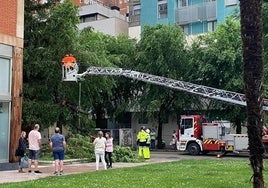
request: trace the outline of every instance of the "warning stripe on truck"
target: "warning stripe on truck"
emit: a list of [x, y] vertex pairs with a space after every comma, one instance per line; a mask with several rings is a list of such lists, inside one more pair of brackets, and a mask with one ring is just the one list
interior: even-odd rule
[[205, 139], [203, 143], [206, 144], [218, 144], [219, 142], [219, 140], [211, 139]]

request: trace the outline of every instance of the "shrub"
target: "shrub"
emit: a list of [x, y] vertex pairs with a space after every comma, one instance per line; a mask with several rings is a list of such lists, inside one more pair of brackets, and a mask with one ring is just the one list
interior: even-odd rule
[[133, 151], [130, 147], [126, 147], [114, 146], [113, 157], [113, 161], [116, 162], [139, 162], [144, 161], [144, 159], [138, 156], [137, 153], [133, 152]]
[[[72, 135], [68, 136], [67, 143], [66, 153], [65, 158], [68, 159], [86, 159], [90, 162], [96, 161], [95, 160], [94, 147], [91, 140], [89, 136], [83, 136], [79, 134], [74, 134], [76, 135]], [[115, 145], [114, 144], [113, 161], [116, 162], [140, 162], [145, 160], [141, 158], [129, 147], [122, 147]], [[42, 146], [42, 159], [45, 160], [49, 160], [53, 158], [52, 153], [49, 147], [49, 144], [47, 144]]]

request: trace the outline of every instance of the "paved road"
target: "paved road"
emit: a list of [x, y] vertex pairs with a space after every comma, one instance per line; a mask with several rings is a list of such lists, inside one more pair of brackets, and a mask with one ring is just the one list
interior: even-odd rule
[[[153, 151], [155, 152], [151, 152], [151, 159], [141, 163], [114, 163], [112, 168], [116, 168], [131, 167], [143, 165], [156, 163], [176, 161], [184, 159], [194, 159], [198, 160], [203, 159], [216, 159], [216, 154], [205, 155], [197, 156], [192, 156], [185, 153], [173, 152], [159, 152]], [[31, 174], [25, 173], [20, 173], [19, 174], [17, 170], [5, 171], [0, 171], [0, 185], [1, 183], [12, 182], [16, 182], [27, 181], [35, 179], [42, 178], [49, 176], [53, 176], [54, 168], [54, 164], [52, 163], [42, 163], [39, 165], [40, 171], [44, 172], [40, 175]], [[75, 174], [80, 173], [91, 172], [95, 171], [95, 163], [82, 163], [66, 161], [66, 163], [64, 169], [64, 174]], [[226, 160], [231, 159], [234, 157], [232, 156], [227, 156], [222, 158], [220, 159], [222, 160]], [[102, 170], [102, 166], [100, 162], [100, 170]], [[242, 159], [246, 159], [244, 156], [243, 158], [239, 157]]]

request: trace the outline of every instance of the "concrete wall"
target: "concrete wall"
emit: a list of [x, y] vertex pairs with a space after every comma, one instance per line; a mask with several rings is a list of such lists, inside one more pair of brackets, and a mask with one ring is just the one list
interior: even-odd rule
[[128, 35], [128, 23], [125, 21], [120, 20], [116, 18], [108, 18], [106, 19], [93, 21], [91, 22], [80, 23], [77, 27], [81, 30], [87, 27], [92, 27], [96, 31], [113, 36], [118, 36], [116, 35], [123, 34]]
[[141, 26], [136, 26], [134, 27], [129, 27], [128, 29], [128, 33], [129, 37], [137, 40], [138, 42], [141, 38]]

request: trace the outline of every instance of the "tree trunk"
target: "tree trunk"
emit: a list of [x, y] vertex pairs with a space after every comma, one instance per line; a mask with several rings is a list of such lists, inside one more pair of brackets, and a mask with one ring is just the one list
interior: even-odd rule
[[253, 172], [253, 188], [264, 188], [263, 169], [263, 159], [264, 149], [262, 141], [263, 115], [262, 106], [263, 102], [262, 98], [263, 88], [263, 53], [262, 30], [262, 0], [240, 0], [241, 22], [241, 33], [243, 45], [243, 55], [244, 77], [245, 91], [247, 106], [247, 125], [249, 141], [250, 159], [249, 157], [250, 162]]
[[163, 149], [163, 146], [162, 141], [163, 143], [162, 136], [162, 128], [163, 122], [161, 114], [161, 112], [159, 112], [158, 115], [158, 127], [157, 142], [157, 148], [159, 149]]

